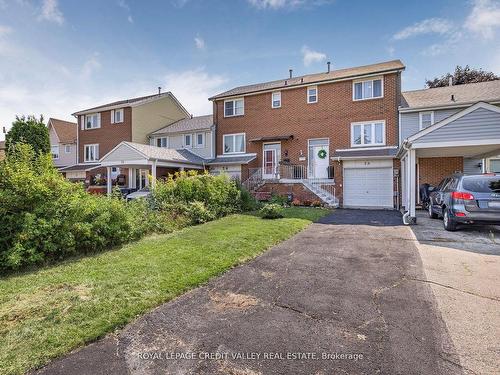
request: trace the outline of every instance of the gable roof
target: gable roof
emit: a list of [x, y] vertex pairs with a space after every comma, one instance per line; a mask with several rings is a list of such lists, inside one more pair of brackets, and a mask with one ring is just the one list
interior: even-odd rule
[[209, 98], [209, 100], [214, 100], [226, 97], [249, 94], [273, 89], [294, 87], [304, 85], [308, 85], [322, 82], [361, 77], [361, 76], [405, 70], [405, 66], [399, 59], [390, 61], [362, 66], [343, 69], [333, 70], [329, 73], [325, 72], [272, 81], [249, 85], [237, 87]]
[[204, 115], [180, 120], [155, 131], [151, 133], [151, 135], [170, 134], [178, 133], [183, 132], [196, 131], [201, 130], [210, 129], [214, 124], [212, 115]]
[[57, 135], [60, 143], [67, 144], [72, 143], [76, 143], [77, 135], [77, 124], [75, 123], [57, 119], [51, 117], [48, 122], [48, 126], [52, 126]]
[[188, 112], [184, 107], [178, 100], [171, 92], [166, 92], [164, 93], [144, 96], [120, 100], [90, 108], [78, 111], [72, 114], [74, 116], [91, 113], [120, 108], [127, 107], [134, 107], [149, 103], [161, 99], [165, 97], [170, 97], [181, 110], [185, 113], [187, 117], [191, 115]]
[[[489, 102], [493, 102], [500, 101], [500, 80], [466, 84], [418, 90], [402, 92], [402, 99], [401, 109], [409, 108], [426, 108], [448, 106], [466, 106], [480, 101]], [[454, 95], [453, 101], [451, 96]]]
[[481, 108], [498, 113], [500, 113], [500, 107], [495, 106], [488, 103], [479, 102], [467, 108], [462, 110], [447, 118], [424, 129], [409, 137], [403, 142], [407, 143], [411, 143], [434, 131], [439, 129], [448, 124], [459, 119], [468, 114], [476, 110]]

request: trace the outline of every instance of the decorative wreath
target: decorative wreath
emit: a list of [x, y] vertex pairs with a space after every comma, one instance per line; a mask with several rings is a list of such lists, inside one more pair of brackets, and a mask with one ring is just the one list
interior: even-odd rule
[[318, 154], [317, 154], [320, 159], [325, 159], [327, 155], [327, 154], [326, 150], [322, 149], [318, 151]]

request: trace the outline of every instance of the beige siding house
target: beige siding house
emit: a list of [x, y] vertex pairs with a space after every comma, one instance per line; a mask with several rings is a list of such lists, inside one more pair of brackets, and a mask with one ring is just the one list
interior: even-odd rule
[[62, 168], [76, 164], [77, 160], [77, 125], [78, 124], [58, 119], [50, 118], [47, 125], [49, 133], [51, 152], [55, 167]]

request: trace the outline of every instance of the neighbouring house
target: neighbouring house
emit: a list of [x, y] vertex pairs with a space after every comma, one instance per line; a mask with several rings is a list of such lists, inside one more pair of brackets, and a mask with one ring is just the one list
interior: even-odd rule
[[50, 118], [47, 124], [49, 134], [52, 158], [56, 167], [61, 168], [74, 165], [77, 161], [77, 125], [78, 124], [58, 119]]
[[6, 159], [5, 158], [5, 141], [0, 141], [0, 160]]
[[500, 172], [500, 80], [493, 81], [403, 92], [401, 105], [399, 109], [400, 117], [400, 141], [401, 145], [398, 155], [401, 159], [401, 177], [402, 205], [412, 219], [416, 220], [415, 209], [419, 201], [418, 187], [425, 182], [435, 186], [446, 176], [456, 172], [475, 174], [494, 172]]
[[171, 92], [166, 92], [118, 101], [79, 111], [73, 114], [77, 119], [77, 136], [78, 140], [77, 155], [77, 164], [61, 169], [68, 176], [84, 180], [89, 185], [102, 185], [108, 182], [120, 180], [121, 185], [136, 186], [141, 186], [142, 176], [146, 175], [151, 169], [151, 164], [143, 160], [138, 163], [131, 163], [120, 160], [112, 167], [101, 164], [101, 159], [113, 150], [120, 151], [117, 147], [120, 143], [149, 145], [149, 133], [181, 120], [192, 117]]
[[225, 170], [240, 178], [249, 189], [255, 192], [273, 192], [292, 195], [298, 199], [320, 199], [327, 204], [348, 207], [370, 207], [393, 208], [397, 206], [399, 161], [396, 156], [399, 144], [398, 121], [398, 106], [401, 100], [401, 74], [405, 67], [399, 59], [370, 65], [331, 71], [329, 63], [327, 72], [294, 77], [290, 70], [290, 76], [284, 79], [238, 87], [212, 97], [214, 122], [216, 126], [216, 158], [211, 164], [211, 170], [217, 172]]

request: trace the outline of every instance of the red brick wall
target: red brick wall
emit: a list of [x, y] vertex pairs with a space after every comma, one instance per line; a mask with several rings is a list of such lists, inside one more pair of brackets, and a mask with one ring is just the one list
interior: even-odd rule
[[81, 130], [81, 116], [78, 116], [78, 130], [79, 158], [79, 162], [84, 162], [84, 144], [99, 144], [99, 158], [101, 158], [122, 141], [132, 141], [132, 107], [128, 107], [124, 109], [124, 121], [121, 123], [111, 124], [111, 111], [107, 111], [101, 112], [101, 128], [95, 129]]
[[321, 199], [319, 198], [302, 184], [300, 183], [289, 184], [277, 183], [267, 183], [260, 188], [256, 191], [263, 192], [269, 192], [273, 193], [277, 195], [284, 195], [293, 194], [293, 199], [297, 199], [302, 202], [307, 201], [311, 202], [316, 201], [321, 201]]
[[257, 159], [250, 164], [249, 168], [262, 167], [262, 142], [249, 142], [250, 139], [266, 136], [289, 135], [294, 135], [294, 140], [282, 141], [282, 160], [287, 152], [291, 163], [307, 165], [307, 161], [298, 161], [301, 149], [305, 157], [308, 152], [308, 139], [315, 138], [330, 138], [330, 157], [338, 149], [351, 148], [350, 135], [351, 122], [378, 120], [386, 120], [386, 145], [398, 145], [398, 115], [397, 110], [399, 99], [399, 74], [392, 73], [384, 76], [384, 98], [361, 101], [352, 101], [352, 81], [345, 81], [318, 85], [318, 103], [307, 105], [306, 98], [307, 87], [303, 87], [281, 91], [282, 99], [282, 108], [271, 109], [271, 93], [264, 93], [245, 97], [245, 115], [236, 117], [224, 118], [224, 100], [217, 100], [214, 105], [214, 116], [217, 127], [217, 144], [216, 148], [218, 156], [223, 153], [223, 135], [242, 132], [246, 133], [246, 151], [250, 153], [257, 153]]
[[418, 185], [426, 183], [436, 186], [443, 178], [456, 172], [463, 172], [463, 157], [436, 157], [432, 158], [418, 158], [419, 178]]

